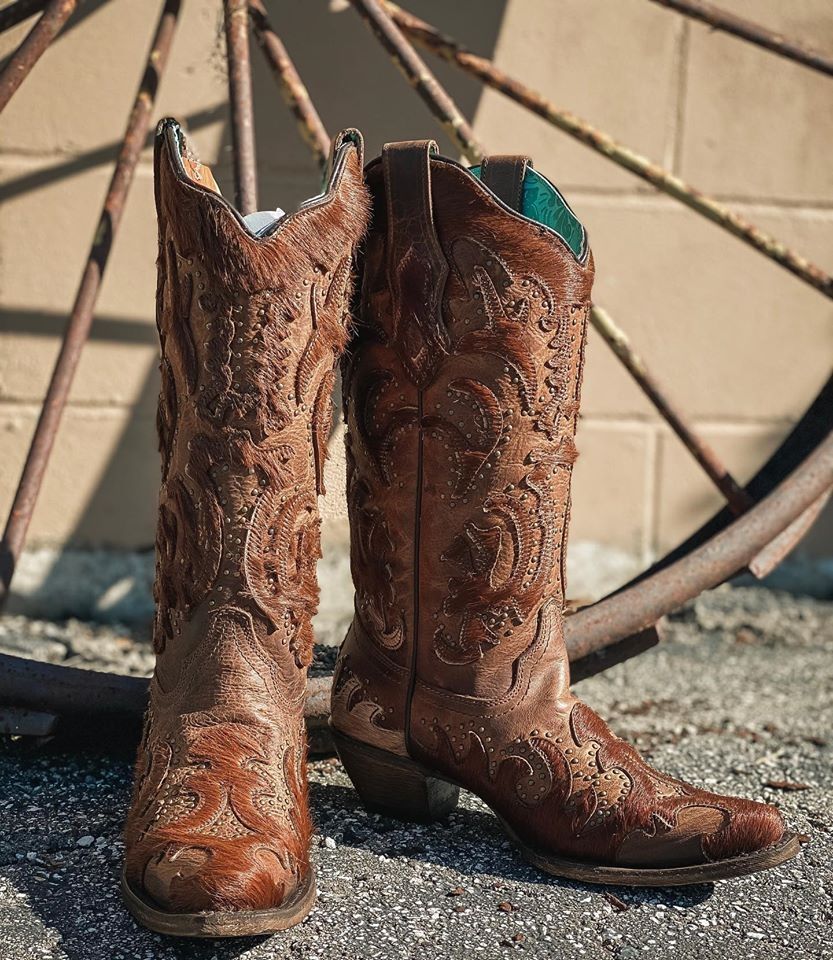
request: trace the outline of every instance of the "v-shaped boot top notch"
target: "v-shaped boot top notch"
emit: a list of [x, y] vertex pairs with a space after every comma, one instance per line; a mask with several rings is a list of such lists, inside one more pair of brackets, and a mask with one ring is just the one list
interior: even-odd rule
[[[176, 173], [182, 179], [220, 198], [251, 235], [258, 238], [264, 238], [272, 234], [278, 225], [287, 217], [287, 213], [278, 205], [274, 209], [258, 211], [242, 216], [224, 196], [210, 168], [196, 157], [192, 146], [178, 122], [172, 118], [165, 118], [157, 127], [157, 143], [166, 145]], [[355, 148], [359, 155], [360, 168], [363, 146], [361, 135], [357, 130], [348, 129], [341, 132], [333, 141], [333, 151], [325, 173], [322, 192], [300, 203], [299, 210], [320, 202], [334, 189], [337, 175], [347, 152]]]
[[481, 163], [469, 167], [451, 158], [441, 155], [435, 141], [420, 140], [386, 144], [380, 157], [368, 164], [367, 174], [378, 164], [382, 166], [384, 153], [388, 151], [400, 153], [416, 147], [428, 154], [429, 170], [436, 166], [453, 167], [473, 178], [495, 203], [521, 219], [544, 228], [559, 238], [580, 264], [586, 264], [589, 252], [588, 238], [585, 228], [554, 183], [534, 168], [532, 160], [525, 155], [495, 155], [484, 157]]

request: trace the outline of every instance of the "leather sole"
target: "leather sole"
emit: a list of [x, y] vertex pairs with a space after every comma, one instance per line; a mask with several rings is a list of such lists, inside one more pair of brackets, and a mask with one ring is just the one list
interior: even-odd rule
[[776, 844], [754, 852], [733, 858], [680, 867], [649, 868], [645, 867], [617, 867], [585, 863], [539, 852], [520, 840], [505, 820], [496, 814], [507, 834], [530, 864], [551, 875], [595, 884], [610, 885], [657, 887], [684, 886], [707, 883], [749, 875], [777, 866], [797, 855], [800, 850], [800, 842], [797, 836], [788, 833]]
[[[396, 755], [345, 736], [332, 729], [333, 737], [339, 756], [359, 795], [368, 809], [401, 819], [419, 822], [432, 822], [448, 815], [456, 806], [460, 785], [425, 768], [411, 759]], [[777, 866], [797, 855], [802, 847], [796, 835], [786, 834], [778, 843], [757, 851], [732, 858], [679, 867], [618, 867], [564, 858], [539, 850], [522, 841], [508, 823], [493, 810], [505, 831], [527, 861], [548, 874], [592, 884], [661, 887], [701, 884], [748, 875]]]
[[273, 934], [287, 929], [301, 922], [310, 912], [315, 902], [316, 890], [314, 870], [311, 868], [303, 884], [296, 890], [291, 899], [272, 909], [242, 911], [209, 911], [190, 913], [173, 913], [154, 905], [131, 887], [123, 869], [121, 877], [121, 893], [129, 911], [140, 924], [157, 933], [179, 937], [203, 938], [241, 937]]

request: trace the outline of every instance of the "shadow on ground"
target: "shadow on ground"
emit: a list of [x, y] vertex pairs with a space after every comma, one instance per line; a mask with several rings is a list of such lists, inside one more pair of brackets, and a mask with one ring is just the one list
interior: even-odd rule
[[319, 903], [304, 923], [281, 935], [259, 940], [190, 942], [165, 939], [138, 927], [121, 904], [117, 882], [123, 853], [120, 834], [130, 791], [130, 751], [109, 755], [50, 744], [34, 747], [19, 741], [0, 744], [0, 960], [152, 960], [298, 957], [307, 960], [398, 960], [496, 958], [516, 949], [528, 958], [579, 957], [603, 960], [698, 960], [715, 957], [816, 960], [829, 956], [831, 865], [833, 859], [833, 765], [831, 759], [833, 664], [829, 655], [833, 604], [758, 590], [726, 588], [700, 599], [671, 624], [666, 643], [579, 685], [581, 694], [665, 771], [705, 786], [778, 804], [792, 828], [812, 838], [799, 857], [776, 870], [719, 884], [685, 889], [606, 890], [544, 876], [522, 862], [483, 805], [468, 794], [445, 823], [419, 827], [365, 812], [339, 763], [327, 758], [310, 764], [313, 812], [318, 826], [312, 855], [318, 873]]
[[[10, 958], [28, 956], [26, 944], [42, 943], [67, 960], [108, 960], [121, 957], [234, 958], [252, 953], [271, 956], [292, 933], [274, 938], [247, 938], [231, 941], [192, 941], [158, 937], [136, 925], [121, 903], [118, 890], [122, 853], [120, 834], [130, 790], [131, 762], [128, 746], [115, 755], [88, 750], [70, 754], [60, 745], [33, 746], [19, 742], [6, 742], [0, 764], [7, 790], [4, 806], [6, 830], [0, 848], [0, 873], [9, 887], [3, 899], [8, 903], [11, 887], [24, 904], [22, 915], [5, 930]], [[544, 876], [525, 864], [506, 841], [495, 818], [472, 797], [445, 822], [427, 826], [401, 823], [389, 818], [366, 813], [336, 760], [315, 763], [311, 802], [321, 837], [338, 836], [338, 855], [346, 862], [387, 861], [410, 873], [416, 863], [458, 876], [457, 890], [478, 878], [489, 877], [497, 890], [518, 884], [564, 889], [582, 897], [599, 891], [587, 885]], [[614, 894], [644, 903], [691, 906], [702, 902], [712, 895], [712, 887], [705, 885], [682, 892], [643, 890], [634, 895], [617, 888]], [[365, 878], [360, 870], [353, 879], [360, 884]]]

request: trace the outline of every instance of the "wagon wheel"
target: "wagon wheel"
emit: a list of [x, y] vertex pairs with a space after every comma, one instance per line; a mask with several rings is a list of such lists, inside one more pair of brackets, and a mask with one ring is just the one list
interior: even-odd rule
[[[676, 548], [625, 586], [566, 618], [566, 638], [574, 679], [580, 681], [657, 643], [657, 621], [691, 599], [745, 570], [761, 578], [773, 570], [811, 527], [833, 489], [833, 376], [829, 379], [785, 441], [745, 486], [741, 486], [704, 440], [699, 437], [608, 313], [596, 304], [590, 321], [725, 499], [727, 505]], [[826, 296], [833, 298], [833, 277], [723, 205], [502, 72], [497, 67], [386, 0], [351, 0], [352, 4], [469, 161], [479, 162], [484, 152], [467, 121], [416, 50], [412, 41], [450, 62], [727, 231]], [[170, 49], [182, 0], [165, 0], [91, 249], [0, 547], [0, 602], [6, 599], [80, 353], [89, 333], [98, 291], [139, 155], [148, 132], [156, 90]], [[109, 715], [136, 729], [146, 701], [147, 680], [38, 662], [0, 654], [0, 732], [50, 735], [59, 720], [82, 728]], [[329, 136], [287, 52], [269, 20], [262, 0], [224, 0], [237, 207], [245, 214], [257, 208], [249, 38], [250, 26], [317, 163], [323, 163], [329, 152]], [[77, 6], [78, 0], [17, 0], [0, 10], [0, 32], [43, 10], [42, 16], [0, 73], [0, 110], [4, 107]], [[652, 0], [831, 76], [833, 60], [698, 0]], [[306, 713], [314, 745], [323, 746], [329, 696], [329, 678], [311, 679]]]

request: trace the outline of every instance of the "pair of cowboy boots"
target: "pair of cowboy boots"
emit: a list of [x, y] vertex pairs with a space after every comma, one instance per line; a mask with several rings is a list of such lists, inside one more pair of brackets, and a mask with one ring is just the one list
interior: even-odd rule
[[[700, 882], [750, 873], [785, 861], [799, 849], [774, 807], [708, 793], [654, 771], [569, 690], [569, 667], [563, 640], [564, 566], [575, 433], [593, 265], [584, 230], [558, 192], [522, 158], [495, 157], [470, 170], [437, 155], [431, 142], [390, 143], [362, 175], [362, 138], [353, 130], [337, 136], [324, 192], [287, 217], [242, 217], [221, 197], [208, 170], [190, 156], [178, 124], [168, 119], [159, 127], [154, 158], [159, 239], [158, 321], [162, 352], [159, 433], [163, 464], [157, 547], [155, 647], [157, 658], [127, 829], [123, 895], [136, 918], [158, 932], [198, 936], [270, 933], [300, 922], [315, 902], [302, 704], [318, 597], [319, 512], [336, 364], [342, 354], [355, 617], [336, 664], [331, 727], [344, 766], [367, 807], [405, 819], [434, 820], [450, 813], [463, 786], [486, 801], [528, 860], [550, 874], [594, 882], [663, 885]], [[355, 254], [362, 240], [357, 320], [348, 327]]]

